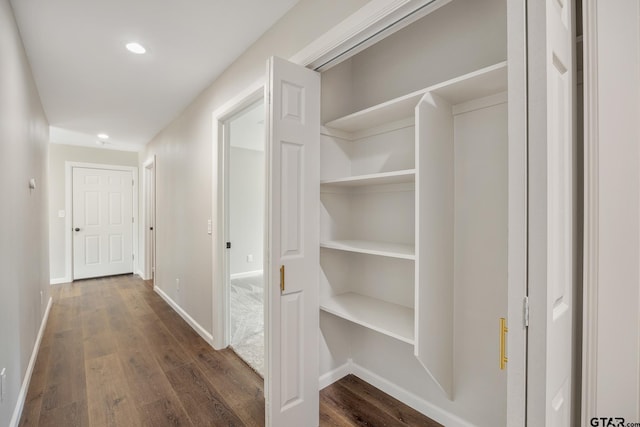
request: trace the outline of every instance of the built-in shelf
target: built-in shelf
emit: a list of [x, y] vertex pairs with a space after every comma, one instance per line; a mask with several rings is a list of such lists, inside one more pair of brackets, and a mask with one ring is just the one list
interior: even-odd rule
[[353, 252], [381, 256], [411, 260], [415, 260], [415, 249], [413, 245], [399, 244], [360, 240], [330, 240], [321, 242], [320, 246], [324, 248]]
[[407, 183], [415, 182], [416, 169], [406, 170], [378, 173], [327, 180], [321, 181], [321, 185], [325, 186], [356, 187], [361, 186], [390, 184]]
[[414, 345], [414, 309], [359, 294], [349, 292], [328, 298], [321, 303], [320, 308], [327, 312], [355, 323], [410, 344]]
[[324, 124], [326, 128], [341, 130], [348, 133], [352, 133], [379, 126], [383, 124], [397, 121], [414, 115], [415, 106], [428, 91], [444, 98], [453, 105], [507, 91], [507, 62], [502, 62], [409, 94], [371, 107], [337, 119]]

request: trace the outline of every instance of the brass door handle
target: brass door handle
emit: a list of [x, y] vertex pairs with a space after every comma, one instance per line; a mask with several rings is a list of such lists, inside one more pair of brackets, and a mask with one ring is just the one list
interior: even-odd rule
[[285, 290], [285, 267], [283, 264], [280, 268], [280, 286], [281, 292], [284, 292]]
[[506, 354], [506, 334], [508, 333], [508, 329], [506, 323], [506, 318], [500, 318], [500, 363], [499, 361], [500, 370], [506, 369], [506, 365], [508, 361]]

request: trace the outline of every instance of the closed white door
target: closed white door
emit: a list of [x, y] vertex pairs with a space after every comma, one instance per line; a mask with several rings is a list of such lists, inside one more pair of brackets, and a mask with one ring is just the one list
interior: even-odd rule
[[269, 66], [267, 122], [268, 154], [267, 170], [268, 236], [265, 278], [267, 279], [266, 352], [267, 371], [265, 378], [266, 410], [267, 426], [280, 427], [316, 427], [319, 423], [319, 310], [318, 295], [319, 273], [319, 162], [320, 114], [320, 74], [278, 58], [270, 58]]
[[130, 273], [133, 271], [133, 210], [133, 177], [131, 171], [83, 168], [73, 168], [73, 249], [74, 279], [80, 279]]

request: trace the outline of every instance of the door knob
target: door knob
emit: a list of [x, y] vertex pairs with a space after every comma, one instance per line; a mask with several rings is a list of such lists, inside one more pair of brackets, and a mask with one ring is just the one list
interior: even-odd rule
[[77, 232], [81, 231], [80, 230], [80, 228], [75, 228], [74, 230]]

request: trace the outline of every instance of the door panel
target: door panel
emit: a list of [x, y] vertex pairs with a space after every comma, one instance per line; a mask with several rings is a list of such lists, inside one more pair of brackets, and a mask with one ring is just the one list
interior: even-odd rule
[[128, 171], [82, 168], [73, 168], [73, 245], [74, 279], [79, 279], [129, 273], [133, 271], [132, 253], [133, 227], [133, 202], [132, 173]]
[[266, 354], [267, 370], [265, 378], [267, 425], [281, 427], [317, 426], [319, 422], [318, 369], [319, 317], [318, 291], [319, 271], [319, 195], [320, 77], [318, 73], [277, 58], [270, 58], [269, 63], [269, 90], [267, 114], [268, 158], [268, 233], [266, 273], [268, 290], [266, 334], [267, 338]]
[[571, 405], [571, 381], [573, 297], [572, 293], [574, 264], [573, 243], [573, 139], [573, 69], [571, 21], [571, 4], [566, 0], [547, 0], [548, 49], [547, 56], [547, 160], [548, 164], [547, 211], [547, 352], [547, 426], [569, 426]]

